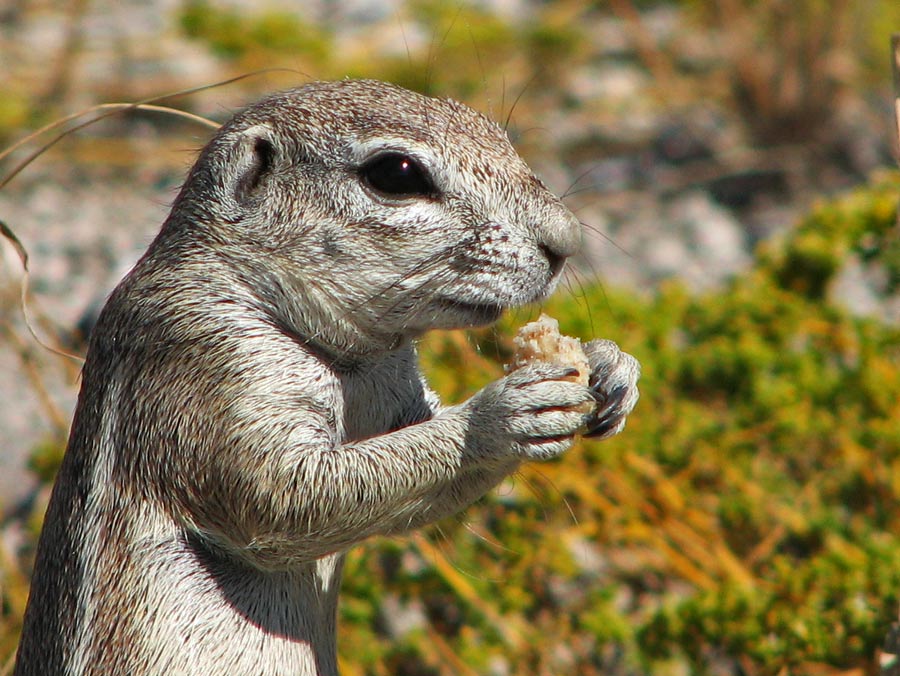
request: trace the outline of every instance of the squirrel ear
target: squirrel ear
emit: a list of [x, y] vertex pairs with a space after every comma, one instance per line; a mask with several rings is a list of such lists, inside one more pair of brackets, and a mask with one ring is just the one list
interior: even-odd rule
[[229, 177], [234, 199], [239, 203], [243, 203], [250, 198], [264, 180], [274, 164], [277, 152], [275, 145], [271, 139], [271, 130], [266, 125], [256, 125], [241, 132], [240, 137], [234, 147], [234, 156], [231, 163], [233, 167]]

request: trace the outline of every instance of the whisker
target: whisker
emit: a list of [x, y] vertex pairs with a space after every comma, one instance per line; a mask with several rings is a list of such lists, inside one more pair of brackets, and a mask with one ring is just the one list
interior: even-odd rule
[[[505, 107], [506, 93], [506, 76], [504, 71], [501, 77], [501, 93], [500, 110], [501, 114]], [[507, 131], [507, 127], [504, 125], [504, 131]]]
[[[621, 324], [622, 322], [621, 318], [617, 317], [614, 308], [610, 302], [606, 287], [599, 275], [595, 275], [593, 279], [596, 286], [599, 290], [602, 297], [604, 305], [608, 314], [616, 324]], [[592, 314], [590, 319], [591, 323], [592, 333], [595, 332]], [[591, 312], [589, 304], [586, 304], [589, 312]]]
[[[537, 501], [541, 508], [543, 521], [549, 522], [549, 512], [544, 497], [535, 484], [519, 469], [513, 476], [522, 481], [527, 490]], [[531, 468], [537, 471], [534, 467]]]
[[408, 66], [412, 69], [414, 65], [412, 54], [408, 38], [407, 38], [399, 8], [394, 9], [394, 16], [397, 21], [403, 40], [407, 59]]
[[585, 170], [574, 179], [567, 190], [560, 196], [560, 200], [564, 200], [572, 195], [584, 190], [586, 188], [580, 188], [579, 191], [575, 191], [575, 186], [577, 186], [583, 178], [587, 176], [593, 171], [593, 167], [589, 167], [589, 168]]
[[[577, 300], [587, 314], [591, 335], [596, 334], [593, 312], [591, 305], [588, 301], [588, 296], [587, 291], [578, 270], [573, 268], [567, 268], [565, 279], [566, 285], [571, 295]], [[593, 278], [600, 284], [598, 275], [593, 271]], [[572, 287], [573, 279], [578, 288], [576, 292]]]
[[[475, 238], [467, 238], [461, 242], [445, 247], [419, 262], [393, 282], [374, 291], [346, 309], [335, 321], [341, 322], [375, 299], [397, 288], [414, 277], [434, 269], [434, 274], [425, 279], [421, 287], [434, 287], [432, 292], [415, 299], [412, 307], [413, 311], [420, 309], [432, 301], [439, 291], [442, 277], [459, 275], [458, 271], [448, 268], [444, 263], [458, 252], [470, 246]], [[408, 297], [398, 299], [381, 313], [382, 318], [387, 317], [403, 303], [409, 301]], [[307, 338], [312, 341], [323, 336], [324, 327]], [[339, 350], [339, 356], [345, 356], [349, 353], [345, 350]]]
[[[446, 548], [451, 544], [451, 540], [444, 532], [439, 524], [435, 524], [435, 529], [440, 533], [439, 544], [434, 545], [437, 551], [457, 573], [473, 580], [484, 582], [496, 583], [500, 581], [499, 579], [476, 574], [467, 570], [461, 566], [447, 553]], [[460, 524], [466, 526], [460, 517], [456, 518]]]
[[[467, 31], [475, 53], [481, 78], [481, 84], [484, 91], [489, 91], [487, 80], [486, 71], [481, 57], [481, 53], [470, 24], [467, 24]], [[488, 111], [492, 112], [489, 104]]]
[[433, 68], [437, 58], [438, 51], [443, 48], [446, 44], [450, 34], [454, 28], [459, 17], [462, 11], [462, 5], [458, 5], [455, 13], [438, 44], [435, 40], [437, 34], [433, 34], [431, 44], [429, 48], [429, 54], [428, 63], [426, 71], [426, 82], [430, 83], [433, 75]]
[[598, 236], [614, 247], [620, 252], [634, 261], [637, 258], [632, 253], [622, 246], [618, 244], [615, 240], [598, 227], [592, 225], [583, 221], [579, 221], [583, 228]]
[[464, 529], [477, 539], [494, 549], [498, 551], [502, 551], [519, 556], [523, 555], [523, 552], [511, 548], [504, 545], [496, 539], [490, 537], [479, 529], [474, 528], [468, 521], [459, 520]]
[[524, 95], [530, 88], [539, 75], [535, 72], [521, 89], [512, 104], [506, 116], [503, 127], [504, 131], [508, 131], [513, 115], [518, 104]]
[[516, 132], [514, 140], [517, 142], [527, 134], [534, 132], [538, 132], [549, 133], [549, 128], [542, 126], [532, 126], [520, 130], [516, 130]]
[[[572, 521], [573, 525], [577, 526], [579, 522], [578, 518], [573, 508], [568, 500], [563, 493], [553, 481], [536, 465], [532, 465], [531, 470], [545, 482], [561, 499]], [[534, 489], [533, 495], [540, 500], [541, 497], [537, 491], [536, 486], [526, 477], [522, 476], [527, 486]], [[544, 509], [545, 520], [549, 521], [548, 510]]]

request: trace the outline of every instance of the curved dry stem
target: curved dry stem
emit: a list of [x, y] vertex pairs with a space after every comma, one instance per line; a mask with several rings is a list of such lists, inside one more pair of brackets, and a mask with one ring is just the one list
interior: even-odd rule
[[29, 259], [27, 251], [14, 232], [4, 221], [0, 220], [0, 235], [12, 245], [21, 262], [23, 273], [20, 286], [21, 295], [20, 302], [26, 326], [30, 334], [41, 347], [55, 354], [72, 360], [79, 364], [84, 362], [83, 358], [51, 344], [40, 337], [35, 328], [29, 312], [27, 299], [29, 286]]
[[[51, 140], [43, 145], [14, 167], [0, 182], [0, 191], [29, 165], [64, 138], [71, 134], [119, 112], [139, 109], [161, 111], [201, 122], [207, 126], [217, 129], [220, 125], [205, 118], [172, 108], [147, 104], [111, 103], [113, 104], [100, 104], [80, 113], [76, 116], [100, 109], [112, 109], [105, 113], [61, 132]], [[40, 132], [36, 132], [22, 141], [27, 142], [36, 137]], [[4, 156], [0, 155], [0, 160]]]
[[[111, 112], [92, 119], [85, 124], [63, 132], [56, 140], [84, 126], [104, 119], [112, 114], [129, 110], [145, 110], [170, 114], [184, 118], [217, 130], [220, 125], [212, 120], [184, 111], [175, 108], [150, 104], [122, 102], [114, 102], [95, 105], [75, 113], [65, 116], [45, 125], [29, 134], [0, 152], [0, 162], [21, 147], [26, 145], [43, 134], [63, 126], [69, 122], [96, 111], [106, 110]], [[9, 179], [4, 179], [3, 186], [7, 183]]]
[[894, 33], [891, 37], [892, 71], [895, 101], [895, 122], [898, 146], [900, 146], [900, 33]]
[[[256, 71], [213, 83], [172, 92], [131, 103], [108, 103], [96, 105], [54, 121], [29, 134], [0, 152], [0, 162], [17, 150], [45, 134], [91, 113], [102, 111], [99, 115], [63, 131], [19, 163], [5, 176], [0, 181], [0, 190], [10, 183], [16, 176], [51, 147], [67, 136], [108, 117], [132, 110], [143, 110], [173, 115], [218, 130], [219, 124], [201, 116], [167, 106], [157, 105], [159, 101], [191, 94], [223, 86], [258, 75], [274, 72], [287, 72], [303, 74], [292, 69], [282, 68], [270, 68]], [[0, 236], [12, 245], [22, 263], [23, 273], [21, 284], [21, 307], [27, 329], [36, 342], [42, 347], [53, 353], [81, 364], [84, 359], [44, 340], [38, 335], [28, 309], [29, 274], [27, 250], [11, 228], [4, 222], [0, 220]]]
[[99, 115], [64, 131], [23, 160], [8, 174], [0, 181], [1, 190], [25, 168], [52, 146], [68, 135], [109, 117], [131, 110], [147, 110], [175, 115], [214, 129], [218, 128], [219, 124], [197, 115], [166, 106], [154, 105], [167, 99], [180, 97], [223, 86], [255, 76], [275, 72], [285, 72], [300, 73], [291, 69], [281, 68], [270, 68], [256, 71], [213, 83], [171, 92], [130, 103], [107, 103], [93, 106], [50, 123], [28, 135], [0, 152], [0, 161], [19, 148], [29, 143], [44, 134], [92, 112], [106, 111]]

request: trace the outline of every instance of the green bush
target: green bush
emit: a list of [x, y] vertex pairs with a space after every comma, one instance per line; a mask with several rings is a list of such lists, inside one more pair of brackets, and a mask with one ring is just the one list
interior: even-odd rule
[[896, 174], [891, 173], [878, 177], [871, 186], [859, 189], [838, 200], [820, 205], [792, 233], [786, 245], [770, 244], [765, 247], [762, 254], [764, 268], [774, 276], [780, 286], [803, 294], [814, 299], [823, 298], [830, 283], [850, 253], [858, 255], [864, 263], [882, 265], [887, 275], [886, 292], [895, 293], [900, 285], [900, 234], [898, 234], [896, 214], [900, 183]]

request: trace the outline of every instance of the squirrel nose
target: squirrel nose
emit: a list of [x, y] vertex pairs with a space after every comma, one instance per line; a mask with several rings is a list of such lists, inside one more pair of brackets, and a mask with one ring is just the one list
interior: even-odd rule
[[539, 231], [540, 242], [539, 246], [547, 258], [554, 272], [561, 268], [566, 259], [577, 253], [580, 249], [582, 244], [582, 229], [581, 222], [562, 203], [557, 203], [551, 218], [545, 220]]

